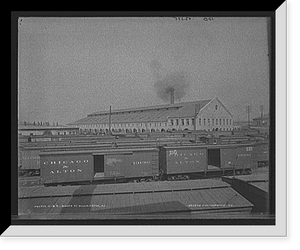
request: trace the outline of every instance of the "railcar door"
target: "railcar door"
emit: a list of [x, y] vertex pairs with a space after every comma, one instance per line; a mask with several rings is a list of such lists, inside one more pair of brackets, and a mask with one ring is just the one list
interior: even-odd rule
[[208, 170], [212, 170], [221, 168], [221, 164], [220, 149], [208, 149], [207, 151], [208, 157], [207, 155], [208, 166]]
[[104, 177], [104, 155], [94, 155], [94, 177]]
[[221, 149], [221, 167], [224, 169], [235, 169], [237, 166], [237, 160], [238, 156], [237, 155], [237, 151], [235, 147], [231, 148], [225, 148]]
[[120, 177], [124, 177], [124, 169], [128, 164], [128, 155], [122, 154], [116, 154], [112, 155], [105, 155], [105, 161], [104, 159], [105, 165], [105, 174], [104, 172], [105, 177], [113, 177], [111, 178]]

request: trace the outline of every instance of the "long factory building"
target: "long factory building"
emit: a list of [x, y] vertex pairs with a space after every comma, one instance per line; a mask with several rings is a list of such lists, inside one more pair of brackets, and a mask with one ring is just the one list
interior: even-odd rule
[[137, 132], [157, 132], [174, 131], [193, 130], [216, 131], [228, 131], [233, 130], [233, 116], [231, 113], [218, 98], [208, 100], [196, 101], [162, 105], [144, 107], [102, 111], [89, 114], [84, 118], [66, 125], [78, 128], [81, 133], [108, 133], [110, 128], [112, 132], [134, 133]]

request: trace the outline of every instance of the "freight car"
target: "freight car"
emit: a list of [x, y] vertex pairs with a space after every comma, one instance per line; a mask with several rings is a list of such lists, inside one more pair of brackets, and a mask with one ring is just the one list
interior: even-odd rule
[[134, 149], [118, 149], [108, 150], [86, 151], [46, 152], [40, 153], [41, 177], [41, 183], [48, 185], [60, 183], [77, 183], [105, 181], [112, 181], [136, 179], [154, 180], [158, 179], [159, 173], [158, 152], [158, 148], [136, 148]]
[[176, 180], [226, 175], [251, 174], [253, 168], [257, 167], [257, 162], [255, 159], [255, 143], [249, 143], [245, 144], [211, 145], [204, 144], [184, 145], [172, 145], [147, 148], [102, 149], [70, 151], [40, 152], [41, 182], [46, 185], [85, 182], [93, 182], [126, 181], [131, 180], [135, 181]]
[[18, 150], [18, 165], [19, 175], [22, 176], [36, 176], [40, 175], [40, 158], [39, 153], [40, 155], [40, 150], [31, 150], [33, 149], [28, 150], [23, 148], [24, 147], [19, 147]]
[[269, 166], [269, 141], [260, 141], [262, 142], [257, 142], [255, 148], [254, 154], [254, 158], [256, 159], [258, 168], [259, 167], [262, 167]]
[[161, 145], [186, 144], [190, 143], [188, 139], [174, 140], [166, 138], [159, 140], [148, 140], [134, 141], [130, 140], [122, 141], [112, 140], [114, 141], [94, 142], [90, 142], [76, 143], [58, 142], [28, 143], [18, 146], [19, 155], [18, 153], [19, 171], [20, 175], [24, 175], [31, 176], [40, 174], [40, 158], [39, 154], [43, 152], [60, 151], [64, 152], [69, 151], [76, 151], [80, 153], [80, 151], [102, 150], [107, 149], [121, 149], [140, 148], [144, 148], [157, 147]]
[[252, 169], [256, 167], [256, 162], [253, 156], [253, 151], [255, 146], [252, 142], [251, 144], [237, 145], [209, 145], [177, 146], [161, 147], [159, 157], [161, 171], [164, 173], [164, 177], [170, 180], [176, 180], [202, 177], [231, 174], [252, 174]]

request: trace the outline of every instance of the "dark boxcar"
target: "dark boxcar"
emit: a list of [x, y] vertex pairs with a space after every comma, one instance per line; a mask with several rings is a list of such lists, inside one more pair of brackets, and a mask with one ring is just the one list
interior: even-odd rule
[[207, 151], [205, 147], [197, 146], [175, 146], [173, 147], [161, 147], [160, 156], [160, 166], [165, 174], [174, 174], [204, 172], [207, 168]]
[[91, 153], [87, 152], [76, 152], [54, 152], [40, 153], [41, 182], [44, 184], [59, 183], [71, 182], [86, 181], [91, 181], [94, 175], [93, 166], [93, 157]]

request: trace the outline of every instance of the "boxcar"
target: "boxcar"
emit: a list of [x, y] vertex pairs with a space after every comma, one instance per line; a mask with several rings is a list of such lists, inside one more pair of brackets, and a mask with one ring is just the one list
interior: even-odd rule
[[269, 143], [268, 141], [265, 141], [261, 142], [257, 142], [256, 145], [254, 153], [255, 153], [255, 158], [257, 162], [257, 166], [260, 167], [269, 166]]
[[254, 156], [255, 143], [251, 142], [246, 144], [239, 144], [217, 145], [211, 145], [207, 146], [207, 150], [208, 160], [207, 158], [208, 166], [208, 170], [218, 170], [218, 168], [224, 172], [224, 171], [228, 170], [232, 170], [237, 173], [245, 173], [250, 174], [255, 166], [256, 166]]
[[41, 183], [45, 184], [70, 183], [84, 182], [88, 181], [90, 182], [102, 180], [136, 178], [153, 178], [159, 176], [158, 155], [158, 148], [137, 148], [135, 149], [115, 149], [91, 151], [70, 151], [44, 152], [40, 153], [41, 179]]
[[235, 168], [238, 169], [252, 169], [256, 167], [255, 160], [255, 156], [254, 152], [255, 148], [255, 144], [253, 143], [254, 144], [242, 145], [238, 145], [236, 148], [236, 159]]
[[203, 172], [207, 170], [207, 151], [206, 147], [200, 146], [164, 146], [160, 148], [159, 159], [160, 163], [160, 167], [163, 172], [168, 175], [175, 174], [183, 174], [199, 172]]
[[93, 176], [93, 161], [92, 154], [88, 152], [79, 152], [74, 153], [70, 152], [54, 152], [40, 153], [40, 163], [41, 179], [41, 183], [45, 184], [58, 183], [77, 182], [84, 181], [88, 181], [92, 180]]
[[18, 148], [18, 159], [19, 175], [39, 175], [40, 169], [40, 155], [39, 157], [40, 150], [31, 150], [25, 149], [21, 147], [22, 148]]
[[[94, 154], [94, 159], [99, 161], [98, 165], [103, 171], [104, 177], [109, 178], [121, 177], [128, 178], [132, 178], [147, 177], [158, 176], [159, 172], [158, 155], [158, 148], [137, 148], [135, 149], [130, 149], [108, 150], [104, 150], [100, 152]], [[104, 169], [102, 169], [102, 164], [103, 166]]]
[[205, 174], [211, 172], [217, 172], [222, 173], [229, 172], [244, 173], [251, 174], [251, 169], [255, 167], [255, 162], [253, 158], [254, 154], [253, 155], [255, 144], [250, 142], [249, 144], [211, 145], [177, 146], [161, 146], [159, 155], [160, 167], [164, 174], [168, 176], [173, 176], [195, 174]]

